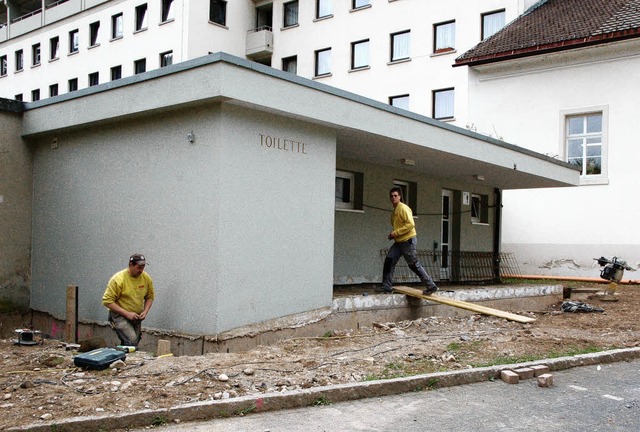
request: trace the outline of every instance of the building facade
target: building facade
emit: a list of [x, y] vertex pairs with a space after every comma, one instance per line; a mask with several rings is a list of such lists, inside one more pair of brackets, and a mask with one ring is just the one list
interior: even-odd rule
[[224, 52], [286, 71], [408, 110], [465, 127], [467, 106], [467, 72], [465, 68], [452, 68], [456, 57], [513, 20], [531, 4], [533, 0], [498, 0], [439, 2], [415, 0], [242, 0], [234, 1], [212, 0], [201, 1], [183, 0], [4, 0], [0, 5], [0, 97], [29, 101], [33, 101], [134, 75], [216, 52]]
[[[581, 187], [568, 189], [512, 191], [505, 192], [503, 249], [514, 252], [519, 259], [521, 271], [528, 274], [598, 277], [600, 268], [593, 259], [601, 256], [621, 258], [634, 268], [640, 267], [640, 233], [635, 227], [634, 219], [640, 208], [633, 194], [639, 177], [633, 166], [640, 154], [634, 138], [640, 133], [635, 106], [640, 90], [640, 11], [637, 0], [601, 1], [547, 0], [459, 58], [458, 64], [469, 68], [469, 122], [482, 130], [493, 129], [503, 139], [574, 164], [581, 169]], [[636, 273], [628, 272], [624, 278], [637, 279]]]

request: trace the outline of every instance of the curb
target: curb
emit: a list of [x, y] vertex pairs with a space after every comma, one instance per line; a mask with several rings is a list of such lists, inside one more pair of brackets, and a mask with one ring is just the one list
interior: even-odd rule
[[417, 391], [475, 383], [494, 379], [499, 380], [501, 370], [542, 365], [548, 366], [550, 371], [557, 371], [577, 367], [632, 360], [640, 358], [640, 348], [627, 348], [551, 359], [455, 371], [434, 373], [401, 378], [334, 385], [293, 391], [282, 393], [268, 393], [257, 396], [244, 396], [232, 399], [198, 402], [155, 410], [143, 410], [116, 416], [112, 415], [68, 418], [57, 422], [50, 422], [7, 429], [7, 431], [20, 431], [49, 432], [53, 430], [62, 430], [70, 432], [88, 432], [103, 429], [107, 424], [109, 429], [122, 429], [148, 426], [160, 419], [164, 422], [183, 421], [200, 421], [235, 415], [295, 408], [321, 404], [341, 402], [374, 397], [379, 397]]

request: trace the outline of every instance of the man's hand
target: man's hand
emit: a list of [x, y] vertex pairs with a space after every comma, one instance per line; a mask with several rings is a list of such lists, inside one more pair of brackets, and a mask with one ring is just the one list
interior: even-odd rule
[[395, 238], [395, 234], [392, 230], [388, 235], [388, 239], [391, 240], [393, 240]]

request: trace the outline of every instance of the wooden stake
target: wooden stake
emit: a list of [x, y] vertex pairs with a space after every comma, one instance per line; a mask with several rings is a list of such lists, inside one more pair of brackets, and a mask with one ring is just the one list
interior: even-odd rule
[[536, 318], [527, 317], [491, 308], [471, 303], [443, 297], [435, 295], [426, 295], [422, 294], [422, 290], [403, 286], [394, 287], [394, 291], [410, 296], [416, 297], [443, 304], [468, 310], [488, 315], [495, 316], [522, 323], [528, 323], [536, 321]]
[[66, 292], [66, 313], [65, 336], [65, 341], [71, 343], [77, 343], [78, 337], [77, 339], [78, 316], [77, 309], [78, 311], [78, 286], [68, 285]]

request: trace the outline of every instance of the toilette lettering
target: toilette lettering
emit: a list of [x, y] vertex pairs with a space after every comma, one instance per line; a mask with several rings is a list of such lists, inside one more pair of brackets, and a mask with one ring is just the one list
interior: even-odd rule
[[261, 147], [293, 153], [302, 154], [306, 154], [306, 144], [302, 142], [290, 139], [270, 136], [269, 135], [259, 134], [260, 138], [260, 143]]

